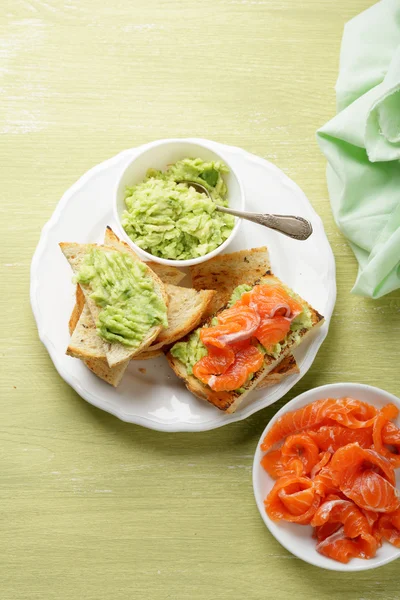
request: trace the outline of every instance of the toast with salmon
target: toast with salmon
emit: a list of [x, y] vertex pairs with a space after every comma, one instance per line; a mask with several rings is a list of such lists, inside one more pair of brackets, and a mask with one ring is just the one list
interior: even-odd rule
[[[287, 358], [297, 346], [310, 336], [314, 330], [322, 325], [324, 318], [304, 300], [302, 299], [286, 286], [277, 278], [272, 275], [266, 274], [256, 284], [251, 287], [251, 292], [260, 290], [264, 286], [270, 286], [284, 288], [293, 299], [294, 303], [301, 305], [303, 313], [307, 315], [307, 325], [294, 331], [290, 330], [271, 353], [266, 352], [260, 365], [254, 372], [250, 372], [247, 381], [233, 390], [223, 390], [217, 391], [211, 388], [210, 384], [215, 387], [216, 376], [211, 374], [209, 381], [210, 385], [201, 380], [194, 375], [191, 366], [181, 360], [179, 355], [186, 347], [175, 345], [167, 355], [168, 362], [174, 371], [185, 383], [188, 390], [198, 397], [206, 400], [221, 410], [230, 413], [235, 412], [239, 406], [250, 392], [262, 384], [263, 380]], [[202, 330], [211, 329], [216, 329], [214, 321], [229, 306], [225, 306], [204, 324]], [[200, 328], [185, 339], [183, 343], [197, 344], [196, 337], [200, 337]], [[202, 353], [207, 355], [207, 349]], [[279, 369], [277, 375], [279, 380]], [[285, 317], [277, 317], [281, 319]]]

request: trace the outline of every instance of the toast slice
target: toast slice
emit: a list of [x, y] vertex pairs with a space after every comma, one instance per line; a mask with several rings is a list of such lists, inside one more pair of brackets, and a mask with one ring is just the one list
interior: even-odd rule
[[[277, 356], [265, 355], [263, 367], [255, 373], [252, 379], [243, 386], [240, 390], [216, 392], [193, 376], [188, 374], [187, 370], [184, 364], [168, 352], [167, 359], [170, 365], [179, 378], [183, 379], [188, 390], [198, 397], [206, 400], [221, 410], [230, 413], [235, 412], [248, 393], [260, 385], [263, 380], [301, 343], [310, 336], [315, 329], [322, 325], [324, 318], [304, 300], [299, 299], [303, 305], [307, 306], [310, 312], [312, 327], [309, 329], [303, 329], [289, 334], [286, 339], [286, 343], [281, 349]], [[256, 283], [265, 284], [277, 284], [282, 285], [288, 289], [280, 280], [272, 275], [266, 275]], [[210, 319], [207, 324], [212, 320]]]
[[163, 350], [161, 349], [157, 349], [159, 350], [147, 350], [138, 355], [134, 356], [132, 360], [138, 361], [139, 360], [147, 360], [155, 358], [164, 354]]
[[263, 389], [275, 385], [279, 383], [288, 376], [296, 374], [300, 372], [300, 370], [294, 357], [292, 354], [287, 355], [273, 370], [268, 373], [266, 377], [259, 382], [255, 389]]
[[165, 286], [169, 297], [168, 312], [168, 327], [162, 330], [156, 339], [146, 351], [155, 351], [180, 339], [199, 325], [215, 294], [215, 290], [205, 290], [197, 291], [192, 288], [187, 288], [170, 285]]
[[68, 323], [69, 331], [71, 337], [75, 329], [79, 320], [86, 302], [84, 294], [79, 284], [76, 284], [76, 299], [74, 307]]
[[[109, 367], [116, 366], [132, 358], [135, 354], [139, 354], [149, 346], [156, 339], [162, 328], [161, 324], [153, 327], [152, 327], [138, 347], [133, 349], [120, 343], [111, 343], [101, 340]], [[133, 259], [142, 262], [133, 252], [131, 253], [129, 247], [123, 242], [118, 241], [118, 248], [109, 246], [99, 246], [95, 244], [60, 243], [60, 248], [72, 267], [74, 274], [78, 273], [80, 268], [87, 253], [93, 248], [100, 248], [105, 252], [111, 252], [117, 249], [121, 252], [129, 253]], [[96, 304], [90, 297], [91, 291], [90, 285], [85, 285], [81, 284], [80, 286], [85, 296], [85, 299], [94, 322], [96, 323], [101, 309]], [[148, 276], [152, 278], [154, 285], [155, 292], [159, 295], [168, 307], [168, 297], [162, 282], [156, 274], [149, 268], [147, 268]]]
[[[126, 361], [114, 367], [110, 368], [107, 361], [100, 338], [97, 334], [94, 322], [85, 301], [85, 297], [78, 283], [76, 290], [76, 303], [69, 322], [69, 330], [71, 337], [71, 341], [66, 354], [82, 359], [85, 365], [97, 376], [105, 381], [116, 388], [122, 379], [129, 361]], [[83, 358], [82, 353], [87, 357]]]
[[205, 319], [214, 314], [228, 303], [231, 297], [233, 290], [238, 286], [244, 284], [253, 285], [263, 276], [271, 273], [270, 263], [268, 249], [265, 247], [250, 249], [217, 256], [210, 260], [190, 268], [193, 288], [197, 290], [210, 289], [216, 290], [216, 293], [207, 311], [204, 316]]
[[[186, 274], [177, 268], [172, 266], [164, 265], [151, 261], [146, 263], [149, 268], [162, 280], [164, 284], [179, 285], [186, 276]], [[106, 245], [113, 245], [112, 243], [108, 243], [105, 241]], [[107, 232], [105, 238], [107, 241]]]

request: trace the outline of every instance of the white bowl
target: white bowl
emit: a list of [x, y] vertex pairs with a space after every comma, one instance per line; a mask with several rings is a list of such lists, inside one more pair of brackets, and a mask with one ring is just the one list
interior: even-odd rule
[[[388, 403], [394, 403], [400, 410], [400, 399], [378, 388], [362, 384], [348, 383], [338, 383], [315, 388], [304, 393], [293, 399], [280, 409], [269, 423], [262, 434], [256, 449], [253, 466], [253, 486], [256, 503], [265, 524], [274, 537], [289, 551], [299, 558], [313, 565], [330, 570], [349, 572], [366, 570], [375, 568], [391, 562], [400, 556], [400, 549], [386, 542], [378, 550], [375, 557], [370, 559], [353, 558], [347, 564], [343, 564], [318, 553], [315, 548], [315, 541], [312, 537], [312, 526], [302, 526], [286, 522], [276, 523], [269, 518], [264, 508], [264, 500], [272, 488], [275, 482], [265, 471], [260, 463], [264, 453], [260, 450], [260, 445], [266, 434], [280, 416], [287, 412], [300, 408], [319, 399], [328, 397], [337, 398], [349, 396], [370, 403], [379, 408]], [[400, 426], [399, 419], [396, 424]]]
[[229, 173], [224, 176], [228, 190], [227, 200], [230, 207], [237, 210], [244, 210], [245, 203], [243, 186], [231, 165], [223, 153], [218, 153], [209, 147], [206, 140], [174, 139], [165, 139], [156, 141], [141, 147], [141, 151], [127, 164], [117, 183], [114, 196], [114, 215], [120, 237], [124, 240], [145, 260], [152, 260], [161, 264], [173, 266], [186, 267], [201, 263], [219, 254], [232, 242], [238, 231], [242, 219], [236, 218], [234, 227], [229, 237], [217, 248], [204, 256], [193, 259], [183, 260], [165, 259], [154, 256], [150, 253], [145, 251], [137, 246], [126, 233], [122, 227], [121, 218], [125, 208], [125, 191], [127, 187], [140, 183], [144, 179], [149, 168], [160, 170], [165, 170], [168, 165], [184, 158], [200, 158], [206, 161], [223, 161], [229, 169]]

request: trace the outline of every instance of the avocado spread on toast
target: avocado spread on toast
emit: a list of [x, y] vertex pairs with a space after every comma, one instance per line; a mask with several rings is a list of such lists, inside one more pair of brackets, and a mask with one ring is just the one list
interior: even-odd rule
[[104, 251], [99, 248], [93, 248], [85, 257], [82, 265], [75, 279], [76, 283], [90, 286], [91, 292], [90, 297], [101, 309], [96, 325], [97, 331], [101, 338], [110, 343], [117, 342], [133, 348], [139, 347], [142, 341], [151, 328], [160, 324], [167, 327], [167, 308], [161, 297], [156, 293], [153, 280], [148, 274], [148, 269], [144, 263], [134, 260], [126, 253], [115, 251]]

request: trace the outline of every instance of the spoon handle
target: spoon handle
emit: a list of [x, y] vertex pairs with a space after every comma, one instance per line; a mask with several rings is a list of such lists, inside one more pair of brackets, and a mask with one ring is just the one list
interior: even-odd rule
[[310, 222], [302, 217], [286, 215], [263, 214], [241, 211], [237, 211], [233, 209], [222, 207], [218, 205], [216, 210], [246, 219], [277, 231], [287, 236], [297, 240], [305, 240], [311, 235], [313, 230]]

